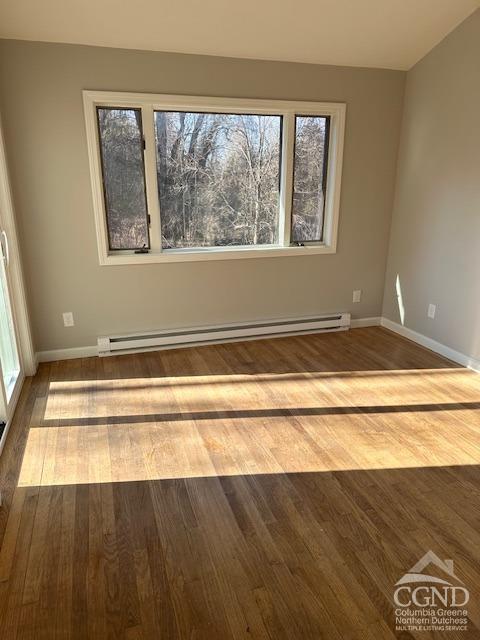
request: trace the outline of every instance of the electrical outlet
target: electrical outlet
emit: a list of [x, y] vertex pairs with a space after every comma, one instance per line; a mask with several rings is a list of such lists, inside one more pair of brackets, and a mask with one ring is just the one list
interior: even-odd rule
[[362, 291], [360, 290], [354, 290], [353, 293], [353, 303], [358, 303], [361, 301], [361, 297]]
[[70, 327], [74, 326], [74, 322], [73, 313], [71, 312], [64, 312], [63, 314], [63, 318], [64, 326], [66, 327]]
[[429, 304], [427, 315], [428, 315], [428, 318], [433, 319], [435, 318], [436, 310], [436, 305], [432, 304]]

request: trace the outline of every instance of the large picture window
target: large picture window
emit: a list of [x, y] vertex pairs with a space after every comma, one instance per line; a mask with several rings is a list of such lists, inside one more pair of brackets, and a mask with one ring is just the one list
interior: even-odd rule
[[345, 113], [345, 105], [333, 103], [297, 103], [278, 101], [244, 100], [98, 92], [83, 92], [100, 264], [239, 258], [244, 257], [330, 253], [336, 250]]
[[176, 112], [156, 111], [155, 115], [158, 187], [162, 227], [162, 248], [272, 245], [278, 242], [280, 179], [281, 116], [242, 114]]

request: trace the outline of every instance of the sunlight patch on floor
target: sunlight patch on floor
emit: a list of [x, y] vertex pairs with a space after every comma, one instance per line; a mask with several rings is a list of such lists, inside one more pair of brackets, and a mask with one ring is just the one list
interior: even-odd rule
[[[146, 423], [85, 426], [39, 427], [30, 429], [19, 480], [19, 487], [158, 480], [176, 478], [291, 473], [462, 465], [480, 464], [480, 448], [471, 446], [460, 430], [456, 432], [456, 447], [449, 446], [452, 426], [440, 411], [429, 414], [419, 414], [414, 429], [402, 422], [401, 414], [393, 414], [390, 427], [385, 429], [385, 415], [336, 415], [325, 418], [302, 418], [301, 424], [293, 417], [256, 418], [198, 422], [188, 418], [180, 422]], [[431, 441], [445, 440], [445, 447], [435, 447], [436, 455], [431, 455]], [[465, 411], [462, 418], [474, 413]]]
[[469, 370], [453, 368], [387, 370], [321, 371], [245, 374], [213, 373], [208, 375], [51, 381], [46, 397], [38, 397], [35, 404], [18, 486], [52, 485], [138, 481], [174, 478], [404, 468], [479, 464], [480, 448], [472, 438], [472, 432], [480, 427], [480, 387], [477, 376]]
[[[139, 415], [152, 416], [183, 411], [202, 411], [245, 410], [268, 406], [281, 407], [287, 409], [300, 407], [307, 408], [315, 407], [404, 405], [449, 402], [463, 402], [471, 400], [468, 381], [469, 371], [461, 368], [388, 371], [309, 372], [304, 374], [257, 374], [254, 379], [249, 375], [222, 375], [68, 381], [50, 382], [43, 420], [50, 421], [72, 419], [104, 418]], [[440, 385], [437, 393], [432, 393], [432, 382], [438, 380], [441, 385], [461, 380], [456, 397], [442, 393]], [[348, 379], [348, 393], [345, 393], [345, 379]]]

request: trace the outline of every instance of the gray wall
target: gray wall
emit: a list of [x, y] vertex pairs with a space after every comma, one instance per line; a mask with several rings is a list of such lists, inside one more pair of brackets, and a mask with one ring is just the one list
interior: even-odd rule
[[[395, 286], [397, 275], [400, 283], [405, 311], [405, 326], [474, 358], [480, 358], [480, 11], [476, 11], [408, 73], [391, 238], [384, 299], [384, 316], [401, 323]], [[428, 303], [437, 304], [437, 312], [434, 321], [427, 318]]]
[[[297, 315], [350, 309], [356, 317], [378, 316], [381, 311], [405, 76], [404, 72], [218, 58], [0, 40], [0, 101], [21, 238], [36, 350], [46, 350], [95, 344], [98, 334]], [[81, 89], [138, 91], [240, 97], [336, 101], [347, 102], [347, 120], [338, 248], [336, 255], [128, 266], [98, 266]], [[74, 311], [76, 327], [63, 328], [62, 311]], [[352, 289], [363, 289], [363, 302], [352, 306]]]

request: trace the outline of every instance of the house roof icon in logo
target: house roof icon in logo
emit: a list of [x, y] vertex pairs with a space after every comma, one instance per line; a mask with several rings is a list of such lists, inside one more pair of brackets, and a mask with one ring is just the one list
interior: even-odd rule
[[463, 584], [461, 580], [454, 574], [453, 559], [446, 559], [442, 561], [434, 552], [430, 550], [396, 583], [396, 586], [403, 584], [410, 583], [424, 582], [437, 583], [448, 585], [452, 585], [450, 581], [434, 576], [428, 574], [423, 572], [426, 567], [432, 564], [440, 569], [449, 577]]

